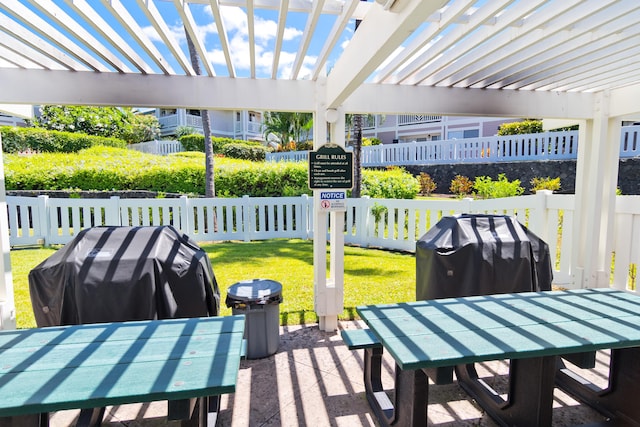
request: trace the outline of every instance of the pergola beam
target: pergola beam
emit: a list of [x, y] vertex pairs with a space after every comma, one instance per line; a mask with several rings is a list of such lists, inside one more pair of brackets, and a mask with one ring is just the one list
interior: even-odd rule
[[[314, 93], [317, 83], [313, 81], [258, 79], [237, 79], [222, 77], [211, 79], [204, 77], [122, 74], [14, 69], [0, 69], [0, 80], [6, 83], [3, 93], [3, 102], [18, 104], [70, 104], [154, 107], [160, 106], [184, 108], [236, 110], [247, 109], [308, 112], [315, 109]], [[594, 94], [529, 91], [492, 90], [414, 86], [363, 84], [344, 103], [345, 113], [396, 114], [422, 113], [426, 114], [513, 117], [540, 117], [562, 119], [587, 119], [591, 117]], [[623, 102], [629, 90], [639, 95], [627, 99], [638, 99], [640, 95], [640, 85], [620, 92], [612, 90], [612, 97], [620, 105], [628, 105], [617, 115], [634, 114], [639, 108], [635, 102]], [[216, 93], [215, 98], [207, 95], [211, 93]], [[617, 111], [614, 103], [611, 111]], [[67, 90], [72, 85], [75, 91]], [[121, 87], [130, 87], [126, 92]]]
[[397, 0], [392, 10], [384, 10], [379, 4], [372, 7], [340, 58], [335, 65], [327, 79], [327, 108], [336, 108], [345, 101], [354, 90], [359, 86], [392, 54], [394, 50], [430, 16], [447, 2], [446, 0]]

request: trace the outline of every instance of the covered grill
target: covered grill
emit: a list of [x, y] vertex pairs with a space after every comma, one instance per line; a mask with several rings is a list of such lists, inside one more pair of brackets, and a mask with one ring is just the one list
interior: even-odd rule
[[215, 316], [219, 313], [219, 289], [207, 254], [187, 236], [170, 226], [154, 227], [97, 227], [83, 230], [70, 242], [31, 271], [29, 275], [29, 285], [33, 309], [38, 327], [47, 326], [122, 321], [173, 318]]
[[553, 276], [548, 245], [512, 217], [501, 215], [464, 215], [444, 217], [416, 242], [416, 300], [420, 300], [490, 294], [550, 290]]

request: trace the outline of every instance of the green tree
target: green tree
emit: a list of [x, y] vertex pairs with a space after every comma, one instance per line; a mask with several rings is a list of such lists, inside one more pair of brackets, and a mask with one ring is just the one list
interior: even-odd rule
[[156, 116], [137, 114], [132, 108], [85, 106], [44, 105], [40, 109], [40, 115], [31, 122], [32, 126], [45, 129], [76, 133], [82, 133], [95, 136], [121, 138], [130, 144], [155, 139], [160, 134], [160, 126]]
[[263, 127], [263, 133], [266, 140], [273, 138], [284, 148], [288, 146], [291, 141], [298, 143], [308, 140], [313, 124], [313, 115], [309, 113], [283, 112], [266, 112], [264, 116]]
[[160, 125], [157, 118], [153, 115], [145, 114], [137, 114], [135, 113], [129, 117], [130, 122], [121, 131], [120, 138], [124, 140], [128, 143], [136, 143], [154, 140], [160, 136]]

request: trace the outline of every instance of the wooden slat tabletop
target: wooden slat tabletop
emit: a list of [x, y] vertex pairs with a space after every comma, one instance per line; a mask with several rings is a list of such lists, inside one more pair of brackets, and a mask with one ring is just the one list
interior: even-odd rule
[[434, 367], [481, 361], [554, 355], [608, 348], [640, 346], [640, 297], [625, 292], [608, 289], [590, 289], [586, 290], [507, 294], [445, 299], [396, 304], [357, 307], [358, 312], [403, 369]]
[[127, 403], [180, 399], [234, 392], [239, 365], [244, 328], [244, 316], [214, 317], [83, 325], [0, 332], [0, 417], [77, 408], [88, 408]]

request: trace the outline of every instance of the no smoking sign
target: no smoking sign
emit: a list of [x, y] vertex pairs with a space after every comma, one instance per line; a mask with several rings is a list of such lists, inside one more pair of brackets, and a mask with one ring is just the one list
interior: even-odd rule
[[325, 211], [346, 211], [346, 191], [320, 191], [320, 210]]

